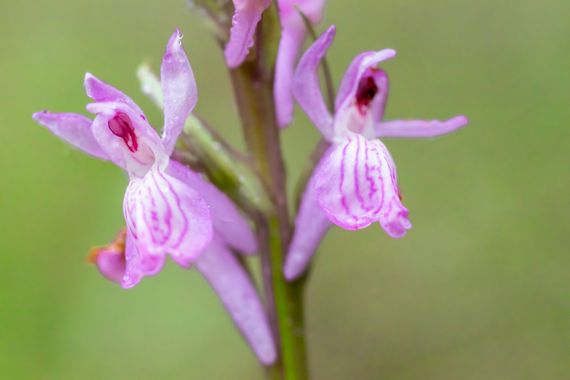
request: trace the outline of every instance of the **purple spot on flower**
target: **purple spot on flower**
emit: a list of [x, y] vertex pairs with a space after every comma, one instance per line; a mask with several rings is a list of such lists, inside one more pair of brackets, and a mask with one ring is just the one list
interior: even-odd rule
[[360, 79], [356, 93], [356, 103], [361, 113], [364, 113], [367, 109], [369, 105], [379, 91], [378, 87], [373, 76], [371, 75], [365, 75]]
[[135, 153], [138, 149], [138, 141], [131, 121], [127, 114], [121, 112], [117, 112], [113, 118], [109, 120], [108, 125], [111, 132], [115, 135], [123, 139], [125, 144], [131, 152]]

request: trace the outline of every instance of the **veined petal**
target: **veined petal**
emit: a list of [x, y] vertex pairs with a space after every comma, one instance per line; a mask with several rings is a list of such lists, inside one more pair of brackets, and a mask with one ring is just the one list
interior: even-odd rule
[[186, 54], [181, 44], [182, 35], [177, 29], [168, 42], [161, 66], [161, 83], [164, 102], [164, 123], [163, 140], [166, 152], [170, 155], [175, 145], [177, 139], [183, 128], [186, 119], [196, 105], [197, 99], [197, 89], [195, 79], [189, 62]]
[[210, 212], [215, 233], [225, 244], [238, 251], [245, 254], [252, 254], [256, 253], [257, 247], [256, 238], [253, 232], [250, 224], [230, 199], [222, 192], [213, 185], [205, 180], [200, 174], [192, 171], [187, 167], [171, 159], [167, 173], [189, 186], [201, 195], [210, 208]]
[[320, 87], [318, 71], [319, 64], [326, 53], [334, 38], [336, 29], [333, 25], [326, 32], [322, 34], [304, 54], [297, 67], [293, 83], [293, 93], [299, 104], [326, 139], [332, 140], [332, 127], [333, 119], [327, 108], [322, 95]]
[[128, 227], [140, 252], [157, 255], [168, 253], [180, 265], [188, 268], [200, 254], [212, 238], [212, 224], [208, 207], [206, 203], [198, 193], [179, 180], [163, 172], [156, 164], [143, 178], [131, 178], [125, 195], [124, 206], [124, 212]]
[[403, 120], [383, 121], [377, 124], [376, 129], [376, 136], [381, 137], [412, 138], [426, 138], [444, 135], [455, 131], [467, 125], [469, 121], [467, 117], [460, 115], [447, 120]]
[[33, 119], [39, 124], [49, 129], [55, 135], [63, 140], [88, 154], [101, 159], [108, 159], [107, 154], [103, 151], [94, 137], [91, 128], [92, 121], [86, 117], [82, 115], [71, 113], [51, 113], [47, 111], [33, 113]]
[[159, 273], [163, 268], [165, 260], [165, 254], [150, 254], [144, 250], [144, 245], [139, 244], [134, 237], [132, 232], [127, 227], [127, 233], [125, 247], [125, 268], [124, 273], [120, 281], [120, 285], [126, 289], [134, 287], [146, 276], [153, 276]]
[[[322, 240], [332, 225], [328, 218], [319, 206], [316, 188], [316, 175], [312, 176], [303, 195], [298, 213], [295, 222], [295, 229], [283, 269], [285, 277], [288, 281], [292, 281], [304, 273]], [[330, 148], [320, 161], [325, 162], [331, 150]]]
[[395, 57], [396, 53], [393, 49], [385, 49], [380, 51], [370, 51], [359, 54], [352, 62], [345, 73], [345, 74], [339, 87], [335, 103], [335, 107], [337, 110], [341, 108], [345, 102], [355, 97], [356, 92], [361, 78], [367, 69], [376, 67], [381, 62]]
[[351, 138], [335, 147], [328, 158], [316, 171], [316, 189], [319, 204], [330, 220], [341, 227], [350, 230], [365, 228], [372, 223], [378, 221], [391, 237], [402, 237], [411, 226], [407, 216], [409, 211], [401, 204], [394, 163], [389, 153], [380, 140], [367, 141], [362, 135], [354, 134]]
[[218, 240], [214, 239], [204, 253], [196, 262], [196, 266], [219, 296], [224, 306], [243, 335], [262, 363], [266, 365], [272, 364], [276, 359], [276, 348], [264, 309], [255, 288], [246, 273], [232, 253]]
[[253, 44], [253, 38], [257, 25], [261, 19], [262, 13], [270, 4], [271, 0], [233, 0], [235, 11], [232, 20], [232, 27], [230, 33], [230, 38], [224, 51], [226, 62], [230, 68], [234, 68], [238, 66], [243, 62], [247, 55], [249, 50]]
[[136, 112], [141, 117], [146, 120], [146, 117], [143, 112], [133, 100], [122, 92], [111, 85], [101, 80], [90, 73], [85, 73], [84, 84], [87, 95], [96, 102], [117, 102], [125, 104]]

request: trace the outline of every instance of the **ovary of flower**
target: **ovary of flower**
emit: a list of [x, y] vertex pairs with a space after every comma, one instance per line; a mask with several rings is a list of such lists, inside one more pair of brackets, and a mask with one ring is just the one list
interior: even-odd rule
[[85, 77], [85, 89], [88, 96], [95, 101], [86, 107], [95, 117], [93, 121], [81, 115], [41, 112], [34, 114], [34, 119], [64, 140], [89, 154], [98, 158], [111, 161], [129, 174], [129, 184], [126, 191], [123, 210], [127, 226], [126, 241], [126, 269], [120, 284], [126, 288], [134, 286], [145, 276], [155, 274], [162, 268], [165, 256], [169, 254], [180, 266], [188, 267], [194, 262], [211, 240], [213, 232], [209, 208], [199, 193], [167, 172], [176, 140], [183, 128], [184, 122], [197, 102], [197, 90], [192, 70], [181, 44], [181, 35], [177, 30], [168, 42], [161, 66], [161, 85], [164, 98], [164, 126], [162, 137], [151, 127], [141, 109], [127, 96], [117, 89], [88, 73]]
[[384, 121], [383, 116], [389, 89], [388, 75], [377, 66], [380, 62], [393, 58], [397, 53], [390, 49], [362, 53], [355, 58], [347, 70], [339, 88], [335, 103], [335, 113], [331, 116], [324, 102], [319, 85], [318, 66], [333, 41], [336, 30], [333, 25], [305, 52], [297, 68], [293, 82], [293, 95], [323, 136], [331, 145], [312, 175], [302, 200], [295, 224], [296, 229], [284, 267], [285, 276], [291, 280], [302, 274], [331, 223], [349, 230], [362, 229], [377, 221], [390, 237], [402, 238], [411, 227], [398, 185], [396, 167], [390, 153], [378, 137], [434, 137], [455, 131], [468, 123], [467, 117], [460, 115], [444, 121], [402, 120]]

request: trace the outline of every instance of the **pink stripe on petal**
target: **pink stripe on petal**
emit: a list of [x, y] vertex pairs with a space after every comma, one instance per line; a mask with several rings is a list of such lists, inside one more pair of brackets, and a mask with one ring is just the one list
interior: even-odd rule
[[391, 236], [402, 235], [411, 225], [407, 225], [407, 211], [400, 202], [394, 165], [391, 157], [382, 143], [378, 140], [368, 141], [360, 135], [354, 134], [342, 144], [338, 145], [332, 150], [330, 155], [317, 169], [315, 173], [315, 186], [319, 205], [331, 222], [336, 224], [343, 228], [351, 230], [364, 228], [376, 221], [380, 221]]
[[160, 254], [169, 253], [178, 264], [184, 267], [189, 267], [209, 242], [212, 236], [212, 225], [208, 206], [198, 193], [177, 179], [166, 174], [154, 166], [142, 179], [131, 178], [125, 197], [125, 216], [128, 226], [137, 237], [139, 249], [143, 248], [151, 254]]

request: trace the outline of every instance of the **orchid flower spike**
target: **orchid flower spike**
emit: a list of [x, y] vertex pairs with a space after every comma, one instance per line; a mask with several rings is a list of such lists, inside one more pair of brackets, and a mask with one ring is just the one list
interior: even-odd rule
[[276, 65], [274, 92], [274, 96], [278, 123], [280, 127], [284, 127], [291, 123], [293, 117], [294, 105], [294, 101], [291, 87], [293, 79], [295, 67], [301, 49], [307, 34], [307, 30], [304, 22], [299, 12], [302, 12], [312, 24], [318, 24], [322, 18], [325, 0], [278, 0], [281, 28], [281, 37], [278, 50]]
[[333, 25], [309, 48], [301, 59], [295, 74], [293, 85], [294, 96], [317, 128], [331, 145], [312, 175], [304, 195], [296, 221], [296, 230], [284, 268], [285, 277], [293, 280], [303, 272], [331, 223], [348, 230], [362, 229], [375, 222], [379, 223], [390, 237], [402, 238], [411, 227], [408, 217], [408, 211], [403, 205], [397, 181], [396, 166], [386, 147], [378, 137], [433, 137], [447, 134], [467, 125], [468, 119], [462, 115], [443, 121], [404, 120], [384, 121], [383, 117], [389, 86], [387, 73], [376, 66], [380, 63], [394, 57], [396, 52], [390, 49], [362, 53], [353, 60], [342, 81], [336, 98], [334, 115], [329, 114], [321, 93], [317, 69], [334, 38], [335, 30]]
[[254, 36], [257, 25], [261, 19], [263, 11], [271, 4], [271, 0], [233, 0], [234, 10], [234, 14], [232, 20], [232, 26], [230, 32], [230, 37], [225, 49], [224, 53], [227, 65], [231, 68], [238, 67], [245, 59], [254, 42]]
[[[172, 159], [168, 168], [167, 173], [200, 193], [210, 207], [214, 233], [214, 237], [195, 262], [195, 267], [204, 277], [215, 291], [234, 322], [261, 362], [266, 365], [272, 364], [277, 359], [276, 347], [262, 303], [257, 293], [256, 288], [232, 251], [237, 251], [243, 254], [253, 254], [256, 250], [256, 240], [250, 225], [227, 196], [211, 184], [205, 181], [200, 174], [194, 172]], [[95, 264], [101, 274], [111, 281], [120, 284], [127, 270], [127, 261], [140, 259], [136, 252], [129, 251], [133, 246], [126, 242], [126, 234], [123, 230], [114, 242], [107, 246], [94, 249], [89, 256], [89, 261]]]
[[127, 225], [126, 240], [126, 269], [120, 284], [126, 288], [134, 286], [145, 276], [155, 274], [161, 270], [167, 253], [180, 265], [187, 268], [193, 263], [212, 239], [212, 225], [209, 208], [198, 192], [168, 173], [171, 153], [185, 121], [197, 102], [197, 90], [192, 70], [181, 44], [181, 35], [177, 29], [168, 42], [161, 66], [161, 85], [164, 96], [164, 125], [162, 137], [152, 128], [142, 110], [127, 96], [117, 89], [88, 73], [85, 77], [86, 94], [95, 101], [87, 106], [87, 110], [96, 115], [93, 121], [80, 114], [40, 112], [33, 115], [34, 119], [62, 139], [96, 158], [111, 161], [128, 173], [129, 181], [124, 200], [123, 210]]

